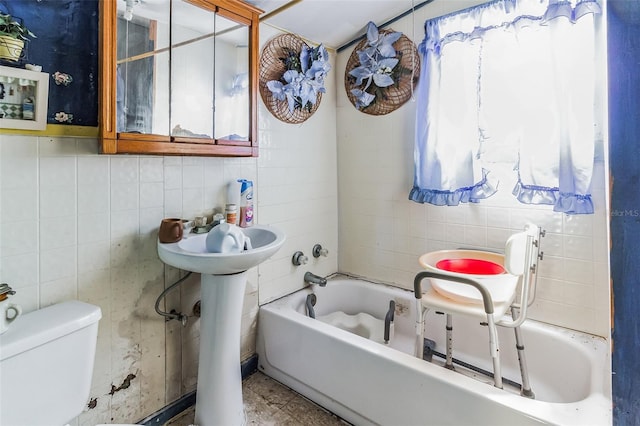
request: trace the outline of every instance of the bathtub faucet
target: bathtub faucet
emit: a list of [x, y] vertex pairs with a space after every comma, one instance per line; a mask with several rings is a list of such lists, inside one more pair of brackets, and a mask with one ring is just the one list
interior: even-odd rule
[[327, 282], [327, 280], [310, 272], [306, 272], [304, 276], [304, 281], [309, 284], [316, 284], [321, 286], [322, 287], [326, 286]]

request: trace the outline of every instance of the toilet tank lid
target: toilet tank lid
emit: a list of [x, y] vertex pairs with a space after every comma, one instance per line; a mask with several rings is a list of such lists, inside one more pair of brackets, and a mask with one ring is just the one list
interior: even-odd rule
[[78, 301], [68, 301], [43, 308], [20, 316], [11, 324], [6, 332], [0, 335], [0, 361], [11, 357], [86, 327], [97, 322], [101, 317], [101, 309], [97, 306]]

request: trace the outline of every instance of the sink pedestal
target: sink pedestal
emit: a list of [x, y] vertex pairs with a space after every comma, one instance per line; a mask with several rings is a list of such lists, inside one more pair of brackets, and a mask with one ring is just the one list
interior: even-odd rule
[[242, 393], [242, 384], [240, 364], [241, 321], [247, 276], [247, 271], [239, 273], [226, 275], [201, 274], [201, 283], [200, 345], [195, 420], [195, 424], [203, 426], [216, 425], [244, 425], [245, 421]]

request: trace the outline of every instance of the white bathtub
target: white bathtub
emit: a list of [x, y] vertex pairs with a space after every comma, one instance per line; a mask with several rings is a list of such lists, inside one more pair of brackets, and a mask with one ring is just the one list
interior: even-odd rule
[[[492, 380], [478, 373], [476, 378], [442, 368], [436, 356], [432, 364], [413, 357], [415, 300], [411, 292], [388, 286], [354, 279], [334, 278], [324, 287], [307, 288], [260, 307], [257, 348], [260, 370], [352, 423], [358, 425], [520, 425], [543, 424], [572, 425], [608, 425], [612, 424], [610, 391], [608, 346], [605, 339], [527, 320], [522, 328], [535, 400], [522, 397], [513, 389], [497, 389], [491, 385]], [[389, 345], [381, 344], [306, 316], [305, 297], [314, 291], [318, 299], [314, 309], [318, 317], [340, 310], [351, 315], [364, 312], [383, 320], [391, 299], [396, 303], [394, 333]], [[491, 372], [487, 330], [474, 321], [454, 315], [454, 357]], [[520, 382], [513, 330], [499, 327], [503, 377]], [[437, 341], [436, 351], [444, 352], [444, 316], [431, 313], [427, 315], [425, 337]]]

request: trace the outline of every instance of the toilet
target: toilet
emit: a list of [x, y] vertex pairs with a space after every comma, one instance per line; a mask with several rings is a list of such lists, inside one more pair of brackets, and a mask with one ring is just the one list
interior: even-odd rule
[[97, 339], [98, 323], [101, 317], [100, 307], [78, 301], [67, 301], [22, 315], [14, 321], [6, 332], [0, 335], [0, 425], [23, 426], [63, 426], [83, 412], [89, 397]]

